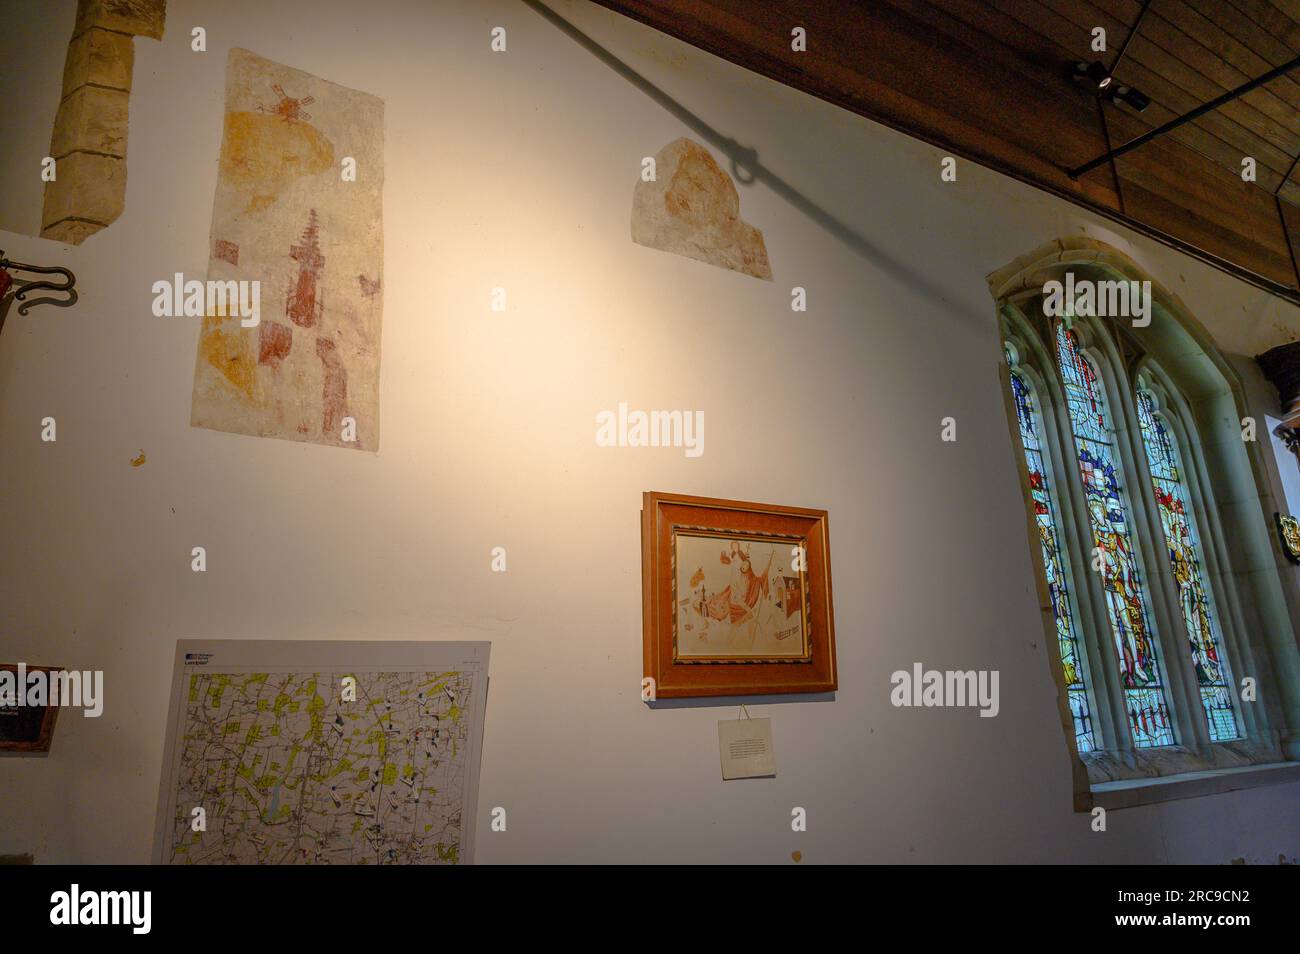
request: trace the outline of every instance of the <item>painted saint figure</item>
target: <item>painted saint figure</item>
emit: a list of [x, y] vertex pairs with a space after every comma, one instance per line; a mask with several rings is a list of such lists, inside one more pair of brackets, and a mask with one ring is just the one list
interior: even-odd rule
[[728, 549], [719, 553], [719, 561], [727, 570], [727, 584], [710, 595], [702, 585], [693, 603], [695, 611], [706, 618], [706, 624], [700, 638], [707, 639], [708, 621], [713, 621], [726, 627], [724, 635], [716, 639], [708, 639], [720, 649], [743, 650], [753, 644], [758, 629], [761, 601], [773, 598], [770, 578], [775, 552], [769, 552], [766, 566], [760, 572], [756, 572], [751, 561], [749, 546], [743, 546], [737, 541], [730, 541]]

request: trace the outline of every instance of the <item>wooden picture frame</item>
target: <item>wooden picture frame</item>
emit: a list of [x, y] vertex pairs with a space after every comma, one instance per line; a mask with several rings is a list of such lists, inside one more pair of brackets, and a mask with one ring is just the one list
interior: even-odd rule
[[643, 645], [645, 676], [654, 680], [653, 698], [693, 697], [830, 692], [837, 688], [827, 511], [657, 492], [645, 492], [642, 513]]
[[[47, 704], [43, 706], [16, 706], [0, 705], [0, 754], [37, 755], [48, 753], [51, 743], [59, 706]], [[15, 680], [33, 672], [61, 672], [57, 667], [23, 665], [21, 672], [18, 664], [0, 663], [0, 671], [12, 672]]]

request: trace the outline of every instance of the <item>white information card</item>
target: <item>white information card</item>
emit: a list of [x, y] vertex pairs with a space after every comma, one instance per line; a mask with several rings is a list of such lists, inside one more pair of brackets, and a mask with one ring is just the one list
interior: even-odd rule
[[724, 780], [770, 776], [774, 776], [776, 771], [770, 718], [744, 719], [718, 721], [718, 728], [722, 774]]

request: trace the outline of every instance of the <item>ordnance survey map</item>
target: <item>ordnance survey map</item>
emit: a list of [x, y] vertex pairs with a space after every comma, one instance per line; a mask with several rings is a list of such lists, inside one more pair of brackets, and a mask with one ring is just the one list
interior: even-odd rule
[[243, 640], [212, 641], [178, 640], [154, 844], [154, 862], [168, 864], [447, 864], [471, 862], [490, 644], [486, 642], [315, 642]]

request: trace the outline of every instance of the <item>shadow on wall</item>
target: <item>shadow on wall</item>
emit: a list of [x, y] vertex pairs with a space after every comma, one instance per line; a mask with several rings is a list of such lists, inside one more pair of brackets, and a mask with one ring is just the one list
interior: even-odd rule
[[[744, 185], [763, 184], [876, 268], [923, 297], [942, 301], [960, 312], [959, 303], [953, 301], [923, 273], [910, 267], [873, 243], [850, 226], [815, 203], [761, 163], [756, 150], [746, 147], [721, 133], [587, 35], [538, 0], [523, 0], [528, 6], [726, 156], [735, 180]], [[987, 314], [966, 316], [984, 323]]]

